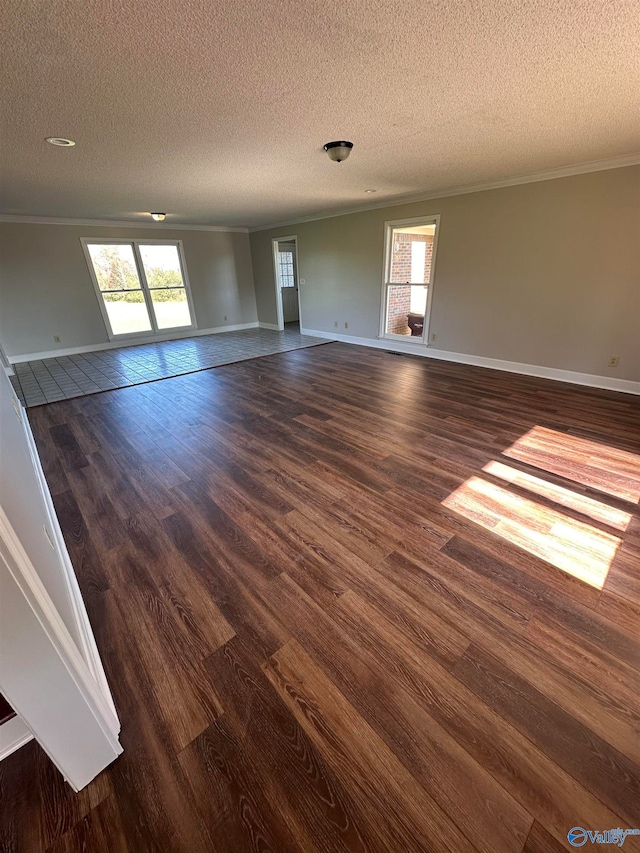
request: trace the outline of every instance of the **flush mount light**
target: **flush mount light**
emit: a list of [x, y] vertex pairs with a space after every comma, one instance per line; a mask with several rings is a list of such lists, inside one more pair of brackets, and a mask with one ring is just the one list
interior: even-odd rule
[[377, 189], [376, 189], [370, 188], [372, 189], [366, 189], [363, 191], [367, 194], [373, 193], [377, 192]]
[[47, 142], [55, 146], [62, 147], [71, 147], [76, 145], [75, 141], [66, 138], [56, 137], [45, 138]]
[[153, 212], [150, 214], [155, 221], [163, 221], [166, 217], [166, 213], [162, 212]]
[[348, 141], [334, 141], [324, 145], [324, 149], [331, 160], [339, 163], [348, 158], [353, 147], [353, 143]]

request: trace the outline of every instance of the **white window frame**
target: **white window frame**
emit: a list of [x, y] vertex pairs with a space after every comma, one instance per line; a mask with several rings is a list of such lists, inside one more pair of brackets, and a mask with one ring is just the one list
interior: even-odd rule
[[[109, 341], [142, 338], [152, 338], [173, 334], [177, 332], [188, 332], [198, 328], [192, 299], [191, 289], [184, 256], [183, 244], [181, 240], [144, 239], [104, 238], [84, 238], [80, 238], [83, 251], [98, 303], [108, 336]], [[121, 334], [115, 334], [111, 326], [88, 247], [89, 244], [118, 245], [127, 245], [132, 247], [136, 268], [141, 285], [141, 289], [148, 313], [151, 326], [151, 330]], [[157, 325], [150, 292], [139, 247], [145, 245], [164, 245], [175, 246], [177, 249], [181, 273], [192, 323], [188, 325], [159, 329]]]
[[[295, 288], [296, 284], [294, 252], [289, 250], [282, 252], [284, 251], [279, 250], [278, 255], [279, 268], [281, 287], [287, 288], [288, 287]], [[282, 260], [284, 255], [289, 255], [291, 258], [290, 262]], [[290, 277], [291, 281], [291, 284], [285, 284], [285, 278], [287, 281]], [[285, 272], [285, 267], [288, 269], [290, 265], [291, 272]]]
[[[435, 281], [438, 242], [440, 230], [440, 214], [434, 214], [399, 220], [386, 221], [384, 225], [385, 229], [385, 245], [381, 300], [379, 339], [391, 340], [419, 346], [429, 346], [433, 296]], [[427, 290], [427, 300], [422, 337], [412, 336], [402, 336], [386, 332], [388, 295], [388, 291], [391, 286], [403, 285], [403, 282], [391, 282], [392, 248], [393, 233], [394, 229], [426, 225], [435, 225], [435, 230], [432, 254], [430, 281]], [[424, 285], [419, 281], [415, 286]]]

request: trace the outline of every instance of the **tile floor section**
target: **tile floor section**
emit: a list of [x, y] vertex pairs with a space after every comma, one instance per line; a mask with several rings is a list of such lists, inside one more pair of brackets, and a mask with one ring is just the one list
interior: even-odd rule
[[118, 348], [20, 363], [13, 365], [16, 374], [10, 377], [15, 390], [22, 403], [29, 407], [180, 375], [235, 362], [327, 343], [325, 339], [300, 335], [298, 325], [286, 328], [283, 332], [261, 329], [254, 329]]

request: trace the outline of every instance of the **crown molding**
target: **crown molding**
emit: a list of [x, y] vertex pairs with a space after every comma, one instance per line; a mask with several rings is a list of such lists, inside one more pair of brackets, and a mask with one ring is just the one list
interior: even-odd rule
[[47, 217], [41, 217], [21, 215], [0, 214], [0, 222], [27, 224], [102, 227], [151, 229], [157, 232], [177, 230], [244, 233], [248, 233], [248, 228], [227, 226], [175, 224], [165, 222], [141, 222], [129, 220], [108, 220]]
[[111, 220], [30, 216], [24, 215], [0, 214], [0, 222], [30, 224], [149, 229], [159, 232], [176, 230], [245, 233], [251, 233], [281, 228], [314, 221], [366, 211], [467, 194], [588, 173], [636, 165], [640, 165], [640, 152], [604, 160], [594, 161], [477, 184], [446, 188], [433, 191], [412, 193], [392, 196], [376, 203], [363, 203], [341, 210], [325, 211], [315, 214], [269, 224], [250, 227], [233, 226], [176, 224], [165, 222], [141, 222], [130, 220]]
[[593, 172], [640, 165], [640, 152], [606, 160], [594, 161], [512, 177], [490, 182], [442, 189], [435, 191], [397, 195], [376, 203], [364, 203], [345, 209], [331, 212], [327, 211], [293, 220], [284, 221], [273, 224], [250, 227], [247, 230], [251, 233], [282, 228], [304, 223], [372, 210], [405, 205], [417, 202], [479, 192], [530, 183], [556, 179]]

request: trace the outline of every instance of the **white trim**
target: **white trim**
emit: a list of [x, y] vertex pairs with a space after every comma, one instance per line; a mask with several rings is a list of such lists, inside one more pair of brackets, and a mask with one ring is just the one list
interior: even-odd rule
[[259, 329], [260, 328], [267, 329], [277, 331], [282, 331], [278, 325], [276, 324], [268, 323], [260, 321], [258, 324]]
[[17, 715], [0, 725], [0, 762], [6, 758], [21, 747], [33, 739], [33, 734], [20, 717]]
[[248, 233], [248, 228], [244, 227], [208, 225], [175, 224], [165, 221], [161, 223], [143, 221], [119, 220], [82, 219], [0, 214], [0, 222], [24, 224], [80, 226], [122, 228], [138, 228], [153, 229], [159, 232], [163, 229], [170, 230], [206, 231], [218, 232]]
[[[169, 334], [142, 338], [137, 338], [133, 341], [117, 340], [110, 342], [99, 343], [67, 348], [8, 356], [10, 363], [15, 364], [30, 361], [41, 360], [65, 356], [147, 344], [192, 337], [256, 328], [260, 325], [257, 320], [252, 322], [215, 327], [205, 329], [191, 330], [187, 333], [174, 332]], [[272, 328], [267, 323], [264, 328]]]
[[0, 214], [0, 223], [55, 225], [121, 228], [139, 228], [175, 230], [250, 233], [285, 227], [365, 211], [478, 192], [505, 187], [636, 165], [640, 165], [640, 152], [602, 160], [591, 161], [484, 183], [444, 188], [435, 191], [421, 192], [391, 196], [374, 204], [362, 203], [343, 210], [325, 211], [296, 219], [249, 227], [239, 226], [175, 224], [165, 220], [161, 223], [129, 220], [110, 220]]
[[394, 341], [398, 339], [396, 335], [391, 335], [386, 332], [388, 293], [390, 287], [399, 283], [391, 282], [392, 250], [393, 230], [405, 227], [433, 224], [435, 228], [433, 239], [432, 254], [430, 270], [430, 278], [427, 288], [427, 300], [422, 337], [414, 337], [414, 341], [423, 344], [429, 341], [430, 335], [433, 295], [435, 280], [438, 238], [439, 237], [441, 217], [440, 213], [406, 219], [385, 221], [384, 256], [382, 291], [382, 300], [380, 318], [380, 338], [388, 339]]
[[[117, 713], [98, 650], [74, 569], [69, 556], [42, 467], [29, 421], [27, 417], [20, 417], [47, 516], [48, 528], [53, 537], [53, 543], [59, 556], [66, 587], [71, 603], [82, 646], [81, 651], [86, 662], [113, 713], [115, 722], [117, 722]], [[119, 726], [113, 732], [117, 734]]]
[[[6, 561], [9, 571], [29, 602], [40, 623], [50, 637], [54, 638], [66, 661], [66, 666], [69, 671], [74, 670], [74, 679], [83, 693], [94, 706], [94, 714], [101, 728], [118, 753], [122, 751], [119, 745], [117, 736], [120, 730], [120, 724], [108, 686], [109, 698], [104, 694], [102, 685], [96, 681], [81, 651], [76, 645], [67, 628], [54, 605], [21, 542], [17, 536], [2, 507], [0, 507], [0, 542], [7, 550], [10, 560]], [[9, 703], [18, 711], [11, 699], [7, 696]]]
[[8, 376], [13, 375], [14, 372], [10, 365], [9, 360], [5, 352], [1, 342], [0, 343], [0, 366], [2, 366]]
[[[55, 719], [58, 711], [49, 713], [45, 703], [33, 704], [31, 690], [27, 694], [23, 684], [19, 694], [14, 692], [15, 684], [9, 667], [3, 667], [2, 693], [13, 708], [26, 721], [39, 743], [76, 791], [83, 787], [123, 751], [118, 739], [120, 728], [119, 720], [95, 679], [48, 594], [34, 566], [4, 512], [0, 506], [0, 572], [3, 584], [10, 578], [13, 586], [7, 583], [5, 591], [10, 590], [12, 596], [17, 589], [22, 595], [14, 600], [34, 619], [32, 635], [35, 649], [36, 641], [51, 654], [50, 662], [66, 683], [59, 697], [79, 715], [78, 741], [70, 746], [70, 729], [77, 722], [68, 718]], [[32, 651], [21, 648], [26, 659]]]
[[295, 261], [294, 268], [296, 288], [298, 293], [298, 323], [302, 322], [300, 283], [299, 269], [298, 246], [297, 234], [272, 238], [272, 254], [274, 269], [274, 274], [276, 297], [277, 323], [275, 327], [278, 331], [283, 331], [285, 326], [283, 309], [278, 257], [278, 243], [289, 243], [293, 242], [295, 245]]
[[[123, 238], [99, 238], [81, 237], [80, 240], [90, 276], [109, 340], [123, 342], [149, 336], [149, 330], [138, 332], [116, 334], [113, 330], [101, 289], [98, 282], [95, 268], [89, 249], [89, 245], [119, 245], [131, 247], [137, 274], [151, 327], [151, 335], [157, 339], [161, 334], [188, 332], [197, 328], [197, 324], [186, 265], [182, 240], [137, 238], [130, 240]], [[157, 318], [140, 249], [141, 245], [159, 245], [176, 246], [181, 275], [190, 314], [191, 321], [189, 325], [167, 328], [160, 330], [157, 323]], [[135, 288], [130, 292], [137, 292]]]
[[387, 339], [371, 339], [332, 333], [325, 331], [300, 328], [301, 334], [367, 347], [423, 357], [470, 365], [591, 387], [627, 393], [640, 396], [640, 382], [571, 371], [543, 366], [501, 360], [493, 358], [433, 349], [424, 345], [417, 346]]
[[631, 166], [640, 165], [640, 152], [604, 160], [594, 161], [492, 181], [470, 185], [444, 188], [433, 191], [390, 196], [386, 200], [373, 204], [364, 203], [341, 210], [323, 212], [291, 220], [264, 225], [248, 227], [249, 233], [288, 227], [305, 223], [372, 210], [473, 193], [530, 183], [556, 179], [594, 172]]
[[284, 315], [282, 303], [280, 280], [278, 257], [278, 248], [279, 238], [272, 238], [271, 242], [272, 246], [272, 258], [274, 273], [274, 279], [277, 328], [280, 332], [284, 330]]

